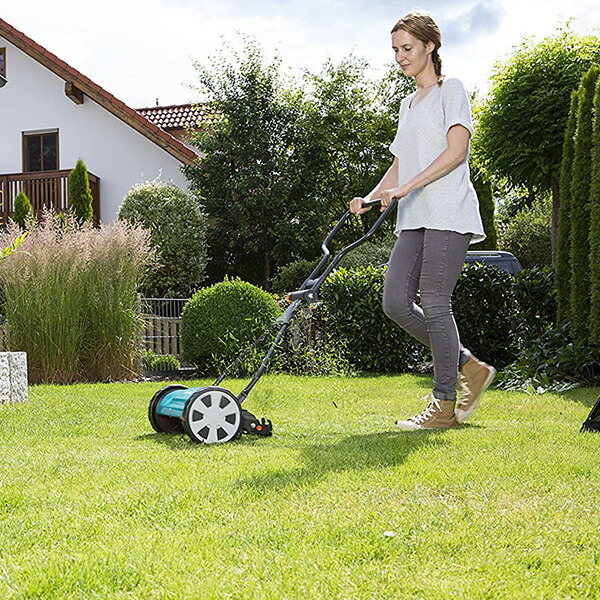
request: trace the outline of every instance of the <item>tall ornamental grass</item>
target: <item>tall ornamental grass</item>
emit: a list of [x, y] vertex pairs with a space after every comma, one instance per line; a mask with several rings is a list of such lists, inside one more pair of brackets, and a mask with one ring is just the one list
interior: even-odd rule
[[[87, 226], [78, 226], [72, 218], [58, 220], [47, 214], [42, 223], [36, 224], [11, 260], [0, 263], [2, 310], [7, 322], [8, 347], [12, 351], [27, 351], [30, 381], [65, 384], [77, 381], [105, 381], [130, 379], [136, 376], [140, 357], [140, 326], [136, 305], [136, 286], [152, 256], [146, 231], [120, 223], [95, 229]], [[18, 232], [17, 225], [12, 225], [0, 238], [0, 245], [8, 245]]]

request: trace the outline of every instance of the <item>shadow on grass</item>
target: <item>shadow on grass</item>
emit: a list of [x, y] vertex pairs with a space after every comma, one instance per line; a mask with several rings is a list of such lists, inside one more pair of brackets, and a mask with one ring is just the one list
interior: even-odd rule
[[387, 432], [349, 436], [335, 443], [321, 443], [309, 444], [300, 449], [299, 462], [303, 465], [298, 468], [284, 469], [239, 479], [236, 484], [240, 487], [247, 487], [257, 491], [269, 491], [301, 485], [309, 485], [335, 472], [364, 471], [393, 467], [403, 464], [412, 453], [425, 446], [438, 447], [447, 444], [446, 436], [452, 432], [437, 430], [415, 432]]

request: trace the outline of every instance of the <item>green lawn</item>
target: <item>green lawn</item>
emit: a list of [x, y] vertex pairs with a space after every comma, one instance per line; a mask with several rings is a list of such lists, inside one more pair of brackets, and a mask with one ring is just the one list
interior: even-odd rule
[[[410, 433], [394, 431], [393, 421], [419, 411], [430, 379], [408, 376], [337, 379], [265, 376], [246, 403], [249, 410], [274, 420], [273, 438], [246, 437], [225, 445], [197, 446], [186, 437], [155, 434], [147, 420], [147, 403], [161, 383], [31, 387], [28, 404], [0, 406], [0, 598], [57, 600], [109, 598], [162, 599], [446, 599], [537, 599], [600, 598], [600, 435], [577, 433], [600, 389], [536, 396], [490, 390], [470, 423], [447, 431]], [[228, 386], [238, 392], [244, 382], [236, 381]]]

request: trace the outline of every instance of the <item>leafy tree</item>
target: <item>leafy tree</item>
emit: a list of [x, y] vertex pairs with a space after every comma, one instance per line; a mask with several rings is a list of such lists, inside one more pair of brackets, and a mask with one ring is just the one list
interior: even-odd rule
[[69, 175], [69, 208], [79, 223], [83, 223], [91, 221], [93, 214], [93, 199], [89, 183], [87, 168], [82, 159], [78, 159], [75, 167]]
[[206, 219], [197, 200], [173, 183], [155, 180], [134, 186], [126, 196], [120, 208], [118, 218], [143, 227], [150, 231], [150, 241], [156, 250], [157, 260], [146, 279], [143, 291], [149, 297], [173, 297], [188, 298], [200, 287], [204, 279], [207, 260], [206, 235]]
[[583, 74], [600, 58], [600, 40], [593, 36], [580, 36], [572, 32], [568, 25], [535, 45], [531, 38], [525, 39], [508, 61], [496, 64], [491, 78], [492, 84], [491, 91], [479, 118], [476, 149], [481, 154], [480, 159], [490, 172], [505, 176], [512, 186], [525, 185], [530, 192], [552, 192], [553, 204], [553, 249], [556, 245], [559, 199], [559, 181], [562, 147], [569, 109], [570, 95], [577, 87]]
[[579, 102], [579, 94], [577, 90], [572, 93], [570, 110], [563, 145], [560, 181], [560, 203], [558, 241], [556, 271], [557, 303], [558, 301], [557, 320], [559, 324], [564, 324], [569, 320], [570, 316], [571, 262], [570, 257], [571, 227], [570, 215], [571, 207], [571, 186], [574, 143], [577, 121], [577, 113]]
[[27, 225], [27, 221], [31, 222], [33, 219], [33, 209], [30, 201], [25, 193], [21, 191], [17, 195], [15, 199], [14, 205], [13, 220], [20, 225], [22, 229], [25, 229]]
[[594, 115], [595, 113], [592, 144], [592, 172], [590, 196], [590, 228], [589, 233], [591, 294], [589, 327], [590, 335], [590, 342], [600, 347], [600, 76], [596, 84], [594, 99]]
[[284, 80], [278, 59], [268, 65], [256, 44], [248, 42], [241, 58], [237, 52], [221, 53], [208, 68], [196, 64], [201, 88], [214, 108], [222, 117], [213, 130], [198, 133], [191, 139], [205, 156], [196, 164], [184, 169], [192, 187], [200, 194], [202, 205], [211, 222], [208, 237], [210, 250], [209, 281], [217, 281], [227, 274], [241, 277], [267, 287], [275, 269], [298, 258], [312, 258], [319, 249], [319, 241], [323, 236], [327, 214], [324, 206], [328, 199], [316, 193], [319, 172], [318, 153], [314, 149], [318, 143], [307, 124], [311, 119], [307, 117], [308, 106], [302, 90]]
[[590, 308], [590, 247], [589, 240], [591, 163], [590, 159], [592, 148], [594, 91], [600, 72], [600, 67], [593, 66], [583, 77], [579, 90], [579, 99], [571, 181], [571, 207], [570, 212], [571, 234], [571, 286], [570, 317], [573, 335], [582, 341], [586, 341], [588, 332], [588, 320]]
[[472, 246], [473, 250], [496, 250], [498, 246], [498, 233], [495, 221], [495, 207], [491, 180], [485, 173], [472, 162], [471, 167], [471, 179], [479, 200], [479, 207], [484, 229], [487, 238], [484, 241]]

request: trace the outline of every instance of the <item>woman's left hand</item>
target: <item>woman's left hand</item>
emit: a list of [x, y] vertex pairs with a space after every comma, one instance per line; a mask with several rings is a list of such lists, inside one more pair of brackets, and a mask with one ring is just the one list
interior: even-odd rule
[[385, 190], [380, 193], [381, 203], [381, 211], [384, 211], [394, 199], [400, 199], [406, 196], [410, 191], [406, 185], [402, 185], [402, 186]]

